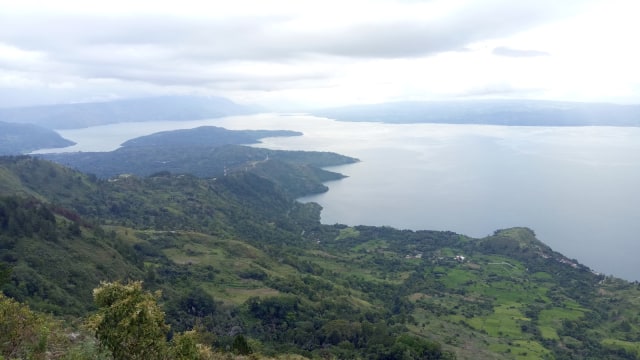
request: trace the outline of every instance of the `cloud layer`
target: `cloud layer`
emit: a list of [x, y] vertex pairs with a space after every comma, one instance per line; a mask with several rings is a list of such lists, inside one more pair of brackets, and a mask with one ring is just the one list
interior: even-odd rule
[[512, 57], [528, 57], [547, 56], [551, 55], [547, 52], [534, 50], [529, 50], [515, 49], [503, 46], [493, 48], [493, 54], [501, 56]]
[[[139, 6], [131, 10], [115, 1], [113, 8], [95, 9], [77, 2], [65, 3], [58, 7], [39, 11], [26, 2], [23, 8], [4, 0], [0, 2], [4, 10], [0, 15], [0, 94], [14, 89], [37, 88], [39, 92], [62, 93], [85, 89], [90, 96], [126, 96], [132, 92], [197, 92], [268, 101], [299, 89], [301, 94], [323, 93], [322, 89], [335, 88], [343, 94], [358, 87], [352, 81], [362, 81], [367, 77], [360, 69], [367, 68], [371, 70], [368, 88], [392, 81], [398, 98], [417, 85], [396, 83], [395, 78], [411, 79], [393, 67], [408, 64], [407, 71], [419, 71], [421, 64], [428, 64], [432, 58], [452, 53], [482, 54], [476, 44], [503, 39], [580, 13], [591, 2], [583, 1], [515, 1], [503, 0], [473, 1], [388, 1], [355, 1], [349, 5], [336, 1], [274, 2], [274, 7], [262, 8], [262, 2], [242, 1], [237, 3], [211, 2], [162, 3], [158, 12]], [[529, 58], [550, 54], [543, 50], [526, 50], [497, 43], [491, 55]], [[426, 95], [438, 92], [435, 86], [421, 91]], [[427, 72], [417, 77], [435, 80]], [[502, 83], [505, 79], [494, 79], [491, 83]], [[453, 68], [438, 70], [451, 73]]]

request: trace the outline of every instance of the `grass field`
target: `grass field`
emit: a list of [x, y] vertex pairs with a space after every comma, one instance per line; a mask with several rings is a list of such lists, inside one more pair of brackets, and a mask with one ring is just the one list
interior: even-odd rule
[[640, 357], [640, 342], [636, 342], [626, 341], [615, 339], [604, 339], [602, 342], [603, 345], [613, 348], [619, 348], [635, 354], [636, 356]]

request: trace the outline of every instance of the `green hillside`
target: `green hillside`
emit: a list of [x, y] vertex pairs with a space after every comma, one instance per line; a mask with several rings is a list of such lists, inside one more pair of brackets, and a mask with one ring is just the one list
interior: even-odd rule
[[47, 128], [31, 124], [22, 124], [3, 122], [0, 115], [0, 155], [14, 155], [31, 152], [36, 150], [48, 148], [61, 148], [74, 145], [74, 142], [63, 138], [56, 132]]
[[[295, 354], [310, 358], [423, 359], [637, 359], [640, 355], [640, 291], [638, 284], [593, 273], [589, 268], [556, 252], [536, 239], [533, 231], [525, 228], [503, 229], [481, 240], [450, 232], [400, 230], [387, 227], [324, 225], [319, 222], [320, 208], [317, 204], [300, 204], [293, 199], [300, 190], [288, 191], [290, 162], [260, 164], [255, 171], [235, 171], [214, 179], [164, 172], [148, 177], [122, 176], [106, 180], [32, 157], [0, 157], [0, 259], [5, 277], [3, 292], [37, 311], [54, 314], [71, 330], [96, 311], [90, 292], [104, 281], [142, 280], [147, 291], [161, 290], [160, 304], [174, 335], [196, 327], [200, 341], [222, 351], [235, 351], [244, 343], [259, 357]], [[87, 335], [82, 346], [96, 341]]]
[[104, 179], [125, 175], [150, 176], [157, 177], [166, 173], [181, 174], [203, 178], [221, 178], [227, 175], [246, 172], [255, 174], [272, 182], [284, 192], [294, 197], [323, 192], [328, 189], [322, 182], [341, 179], [343, 175], [322, 169], [326, 167], [354, 163], [359, 159], [329, 152], [289, 151], [273, 150], [239, 145], [259, 142], [261, 138], [272, 136], [296, 136], [302, 133], [290, 131], [244, 130], [229, 130], [217, 127], [207, 126], [192, 129], [161, 132], [127, 141], [119, 149], [109, 152], [88, 152], [45, 154], [39, 156]]

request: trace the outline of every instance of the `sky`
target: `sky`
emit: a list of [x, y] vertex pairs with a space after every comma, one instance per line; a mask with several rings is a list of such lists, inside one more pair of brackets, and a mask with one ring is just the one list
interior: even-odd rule
[[640, 49], [636, 38], [640, 31], [640, 2], [634, 0], [289, 0], [180, 1], [0, 0], [0, 107], [95, 101], [170, 94], [223, 96], [240, 103], [260, 105], [275, 109], [296, 109], [394, 101], [449, 100], [503, 98], [640, 103]]

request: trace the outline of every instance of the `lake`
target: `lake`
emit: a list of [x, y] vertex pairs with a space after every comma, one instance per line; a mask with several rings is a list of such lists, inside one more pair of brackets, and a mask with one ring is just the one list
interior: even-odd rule
[[61, 135], [79, 144], [69, 149], [76, 151], [106, 151], [115, 149], [125, 140], [159, 131], [208, 125], [221, 126], [230, 129], [281, 129], [302, 131], [304, 137], [266, 138], [260, 146], [275, 149], [332, 151], [359, 158], [362, 162], [330, 169], [350, 176], [345, 179], [328, 183], [328, 193], [306, 197], [300, 201], [314, 201], [323, 206], [322, 223], [386, 225], [404, 229], [450, 230], [476, 237], [483, 237], [500, 228], [523, 226], [531, 227], [540, 239], [556, 250], [602, 273], [615, 275], [630, 280], [640, 280], [640, 262], [636, 258], [640, 253], [640, 128], [604, 127], [515, 127], [470, 125], [349, 123], [302, 115], [263, 114], [200, 121], [117, 124], [84, 129], [58, 131]]

